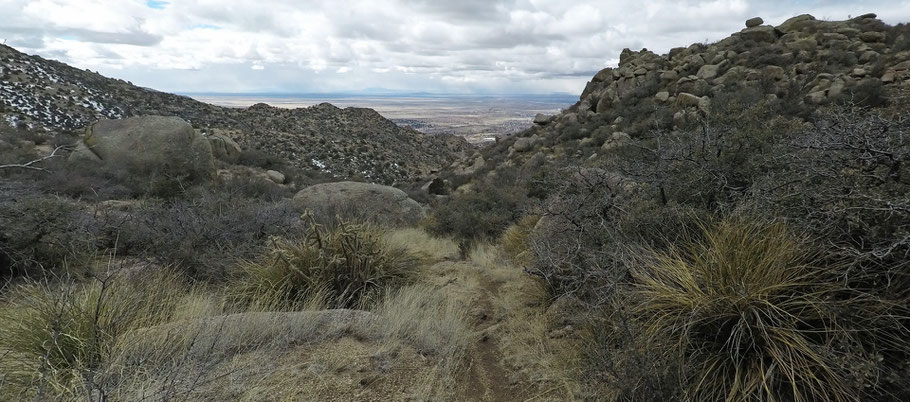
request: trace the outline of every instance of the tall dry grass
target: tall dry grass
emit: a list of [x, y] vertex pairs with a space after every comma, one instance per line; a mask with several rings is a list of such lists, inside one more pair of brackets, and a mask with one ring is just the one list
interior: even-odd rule
[[[702, 240], [694, 240], [666, 252], [645, 252], [639, 256], [640, 265], [632, 271], [634, 282], [634, 313], [640, 319], [643, 335], [655, 354], [661, 354], [682, 368], [681, 376], [686, 397], [694, 400], [760, 401], [849, 401], [875, 399], [888, 394], [885, 378], [888, 368], [881, 364], [883, 351], [892, 351], [906, 357], [910, 347], [910, 339], [893, 314], [895, 306], [871, 293], [861, 292], [844, 286], [838, 266], [822, 262], [806, 245], [806, 240], [790, 232], [785, 225], [729, 220], [705, 226]], [[880, 326], [888, 321], [895, 326], [890, 328]]]
[[0, 364], [3, 374], [3, 385], [0, 389], [0, 399], [11, 398], [55, 399], [64, 398], [94, 398], [102, 392], [100, 376], [104, 363], [110, 358], [114, 345], [121, 336], [135, 329], [171, 321], [182, 310], [185, 315], [184, 301], [199, 291], [182, 281], [179, 277], [166, 271], [155, 271], [146, 273], [134, 273], [116, 272], [81, 283], [66, 280], [56, 283], [48, 281], [26, 283], [12, 288], [3, 294], [0, 304], [0, 354], [7, 356]]

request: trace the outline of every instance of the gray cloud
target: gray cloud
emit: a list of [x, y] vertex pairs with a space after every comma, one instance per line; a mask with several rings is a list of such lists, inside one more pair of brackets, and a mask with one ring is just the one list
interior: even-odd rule
[[275, 91], [292, 92], [353, 91], [365, 88], [451, 92], [579, 92], [593, 73], [617, 60], [621, 49], [646, 47], [659, 53], [695, 42], [718, 40], [742, 28], [744, 19], [757, 15], [774, 25], [795, 14], [811, 13], [820, 18], [842, 19], [874, 10], [889, 24], [910, 20], [910, 0], [871, 0], [860, 3], [840, 0], [651, 0], [647, 2], [626, 2], [542, 0], [366, 0], [334, 1], [258, 0], [254, 2], [216, 2], [200, 0], [173, 1], [160, 10], [145, 7], [143, 2], [59, 0], [0, 0], [0, 9], [9, 12], [0, 23], [0, 38], [27, 52], [40, 54], [147, 86], [172, 91]]

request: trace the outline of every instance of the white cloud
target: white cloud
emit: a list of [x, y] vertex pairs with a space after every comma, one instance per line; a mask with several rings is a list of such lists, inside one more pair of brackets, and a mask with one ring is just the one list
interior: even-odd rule
[[[868, 0], [858, 10], [854, 1], [710, 0], [655, 0], [631, 2], [592, 0], [466, 0], [446, 2], [431, 0], [352, 0], [341, 3], [328, 0], [259, 0], [252, 2], [213, 0], [185, 0], [169, 2], [161, 8], [148, 7], [145, 0], [0, 0], [0, 38], [17, 48], [155, 88], [172, 91], [348, 91], [381, 87], [400, 90], [455, 92], [580, 92], [586, 80], [601, 67], [614, 64], [624, 46], [666, 52], [669, 48], [706, 40], [718, 40], [741, 28], [745, 19], [757, 15], [774, 25], [793, 15], [810, 12], [818, 17], [840, 19], [874, 10], [888, 23], [910, 21], [910, 0]], [[269, 69], [269, 74], [250, 74], [250, 70]]]

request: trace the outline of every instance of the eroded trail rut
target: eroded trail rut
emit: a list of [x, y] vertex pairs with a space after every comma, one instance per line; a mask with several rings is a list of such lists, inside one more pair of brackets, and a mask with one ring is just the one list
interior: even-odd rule
[[449, 266], [446, 280], [457, 283], [472, 294], [469, 309], [473, 328], [478, 335], [475, 343], [468, 352], [467, 365], [460, 375], [458, 382], [457, 396], [452, 400], [493, 402], [504, 401], [522, 401], [526, 399], [528, 387], [520, 381], [519, 376], [507, 367], [496, 333], [502, 320], [494, 300], [499, 295], [502, 279], [496, 277], [490, 270], [467, 261], [460, 261]]

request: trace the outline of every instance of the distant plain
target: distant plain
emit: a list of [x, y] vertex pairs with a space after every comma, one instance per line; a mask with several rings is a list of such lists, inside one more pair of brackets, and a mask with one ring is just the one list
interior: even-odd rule
[[557, 94], [553, 95], [509, 95], [505, 96], [435, 95], [286, 95], [264, 94], [260, 95], [238, 94], [188, 94], [193, 98], [200, 101], [226, 107], [247, 107], [257, 103], [265, 103], [276, 107], [289, 108], [306, 107], [326, 102], [341, 108], [352, 107], [372, 108], [397, 124], [410, 127], [428, 134], [451, 134], [463, 136], [472, 143], [492, 141], [495, 137], [519, 132], [531, 126], [533, 117], [538, 113], [555, 114], [577, 101], [577, 96]]

